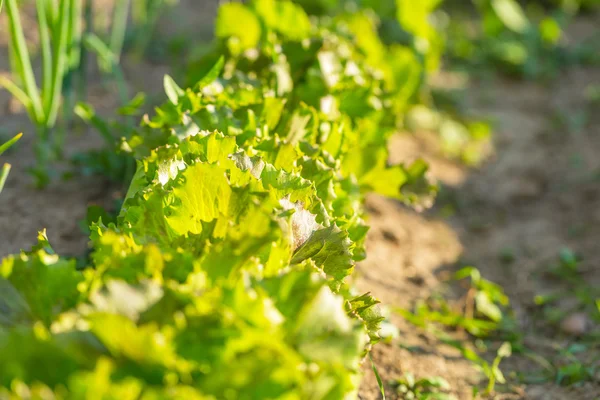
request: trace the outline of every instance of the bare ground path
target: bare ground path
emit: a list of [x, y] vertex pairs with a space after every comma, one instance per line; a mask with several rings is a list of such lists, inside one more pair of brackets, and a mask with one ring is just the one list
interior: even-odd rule
[[[408, 308], [438, 290], [453, 268], [469, 265], [477, 266], [485, 278], [501, 285], [508, 295], [526, 345], [535, 352], [549, 357], [572, 342], [573, 338], [561, 333], [557, 326], [542, 320], [533, 298], [561, 287], [560, 283], [546, 278], [545, 272], [557, 259], [560, 248], [568, 248], [583, 256], [580, 268], [586, 281], [594, 288], [600, 283], [600, 175], [600, 118], [597, 104], [591, 106], [585, 97], [588, 86], [600, 83], [600, 69], [578, 68], [564, 73], [550, 85], [509, 81], [500, 79], [473, 88], [469, 93], [471, 106], [478, 114], [491, 117], [496, 126], [495, 140], [496, 154], [481, 170], [469, 171], [446, 161], [417, 137], [400, 137], [391, 145], [392, 159], [399, 161], [419, 150], [432, 164], [432, 171], [446, 186], [435, 208], [424, 214], [417, 214], [387, 199], [373, 197], [368, 200], [371, 227], [366, 260], [359, 268], [358, 287], [378, 294], [384, 305]], [[400, 337], [389, 344], [378, 344], [373, 358], [384, 383], [409, 371], [419, 377], [440, 376], [448, 380], [457, 399], [472, 399], [472, 388], [481, 378], [477, 370], [454, 349], [447, 346], [392, 313], [391, 320], [400, 329]], [[594, 381], [571, 387], [560, 386], [553, 383], [511, 385], [494, 398], [549, 400], [590, 400], [600, 398], [600, 382], [597, 375]], [[502, 364], [508, 378], [518, 371], [527, 373], [541, 367], [523, 357], [513, 356]], [[361, 395], [364, 400], [381, 398], [375, 378], [368, 364]], [[566, 310], [573, 306], [575, 300], [572, 294], [564, 298], [559, 306]], [[600, 351], [597, 340], [588, 351], [598, 356]], [[587, 330], [597, 333], [598, 328], [587, 318]], [[503, 261], [501, 255], [509, 251], [513, 262]], [[397, 398], [389, 387], [387, 397]], [[447, 216], [449, 208], [454, 215]]]

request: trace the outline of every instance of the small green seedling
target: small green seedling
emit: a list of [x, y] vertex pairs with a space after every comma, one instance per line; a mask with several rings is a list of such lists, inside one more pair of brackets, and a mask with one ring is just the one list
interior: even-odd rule
[[[483, 278], [479, 270], [473, 267], [465, 267], [455, 273], [454, 278], [460, 281], [468, 280], [465, 286], [467, 293], [463, 298], [461, 307], [451, 307], [447, 300], [440, 296], [434, 296], [426, 301], [418, 302], [413, 313], [406, 310], [396, 309], [408, 322], [432, 332], [442, 342], [459, 350], [464, 358], [472, 362], [480, 369], [487, 379], [486, 394], [492, 393], [497, 382], [504, 384], [506, 380], [499, 366], [502, 359], [510, 356], [513, 350], [523, 352], [523, 347], [520, 341], [520, 335], [514, 326], [514, 322], [506, 312], [509, 305], [509, 300], [501, 287], [494, 283]], [[477, 339], [475, 343], [476, 347], [452, 337], [439, 327], [462, 329]], [[483, 341], [490, 338], [496, 338], [504, 341], [497, 350], [492, 362], [488, 361], [478, 353], [488, 351], [489, 341]]]
[[[553, 278], [564, 287], [550, 293], [535, 295], [534, 300], [535, 304], [542, 307], [545, 318], [550, 323], [557, 324], [564, 318], [568, 312], [577, 312], [584, 311], [594, 319], [600, 322], [600, 310], [598, 300], [600, 297], [600, 290], [586, 281], [581, 263], [584, 259], [568, 248], [564, 248], [559, 251], [558, 261], [549, 266], [548, 271], [548, 275]], [[569, 310], [565, 310], [557, 307], [558, 299], [576, 297], [577, 303]]]
[[575, 343], [564, 350], [560, 352], [567, 360], [568, 362], [557, 368], [556, 372], [555, 381], [557, 384], [566, 385], [570, 385], [591, 380], [593, 379], [598, 368], [598, 358], [595, 362], [589, 363], [584, 363], [576, 357], [576, 354], [586, 352], [591, 350], [585, 344]]
[[470, 287], [467, 294], [466, 317], [471, 317], [473, 313], [473, 301], [474, 303], [474, 311], [483, 316], [496, 323], [500, 323], [503, 318], [502, 307], [509, 306], [509, 300], [500, 286], [492, 282], [481, 277], [481, 273], [475, 267], [466, 267], [455, 273], [455, 278], [458, 280], [470, 278]]
[[501, 287], [481, 277], [480, 271], [473, 267], [465, 267], [455, 274], [455, 280], [470, 279], [463, 301], [463, 306], [459, 308], [451, 306], [446, 299], [440, 296], [434, 296], [427, 301], [422, 301], [417, 304], [414, 312], [400, 309], [394, 310], [415, 325], [426, 328], [431, 324], [437, 324], [451, 328], [463, 329], [475, 337], [485, 337], [505, 327], [507, 319], [503, 309], [509, 305], [509, 300]]
[[498, 348], [494, 360], [490, 363], [478, 354], [476, 351], [460, 342], [451, 338], [446, 335], [442, 335], [441, 340], [445, 343], [459, 350], [464, 358], [474, 363], [483, 373], [486, 377], [488, 381], [486, 388], [486, 393], [489, 394], [494, 392], [495, 385], [497, 382], [503, 384], [507, 382], [500, 368], [500, 363], [503, 359], [511, 356], [512, 352], [512, 347], [509, 342], [505, 342]]
[[394, 380], [392, 384], [402, 399], [411, 400], [455, 400], [456, 398], [452, 395], [446, 393], [450, 388], [449, 383], [444, 379], [440, 377], [428, 377], [416, 379], [412, 373], [407, 373], [401, 378]]

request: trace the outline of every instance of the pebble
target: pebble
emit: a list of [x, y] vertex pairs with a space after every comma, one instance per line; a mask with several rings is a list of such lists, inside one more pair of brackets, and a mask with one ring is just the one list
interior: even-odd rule
[[570, 335], [574, 336], [578, 336], [582, 335], [587, 331], [588, 325], [588, 319], [585, 313], [573, 313], [561, 321], [560, 327], [562, 331]]

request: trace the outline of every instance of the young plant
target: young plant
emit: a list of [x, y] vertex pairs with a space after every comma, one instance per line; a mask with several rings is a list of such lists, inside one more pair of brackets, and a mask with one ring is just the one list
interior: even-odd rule
[[450, 389], [449, 383], [444, 379], [440, 377], [424, 378], [416, 379], [413, 374], [407, 373], [401, 378], [397, 379], [392, 383], [396, 390], [403, 400], [456, 400], [456, 398], [446, 392]]
[[44, 186], [49, 180], [49, 162], [60, 154], [65, 135], [54, 131], [58, 117], [64, 85], [69, 81], [67, 77], [78, 64], [78, 49], [81, 32], [78, 22], [81, 9], [80, 0], [69, 0], [61, 1], [57, 9], [53, 9], [53, 3], [47, 0], [36, 0], [36, 8], [42, 60], [42, 69], [41, 88], [37, 85], [21, 22], [17, 0], [6, 0], [6, 8], [9, 24], [11, 66], [15, 80], [0, 77], [0, 85], [7, 89], [25, 107], [31, 120], [36, 125], [37, 141], [35, 145], [37, 165], [33, 170], [37, 186]]
[[124, 105], [128, 99], [127, 83], [122, 70], [119, 64], [120, 53], [115, 53], [97, 34], [89, 32], [85, 35], [83, 41], [85, 48], [95, 53], [98, 58], [98, 63], [102, 71], [110, 76], [114, 81], [116, 85], [120, 102]]
[[[566, 332], [575, 335], [586, 335], [588, 328], [587, 315], [597, 322], [600, 321], [600, 290], [586, 280], [585, 275], [587, 271], [582, 267], [582, 258], [568, 248], [564, 248], [559, 251], [558, 261], [549, 267], [547, 271], [548, 276], [561, 284], [561, 288], [549, 293], [535, 296], [534, 303], [541, 308], [547, 322], [558, 325]], [[560, 300], [566, 298], [574, 299], [574, 302], [569, 309], [558, 307]], [[569, 316], [581, 321], [576, 326], [568, 322]]]
[[413, 324], [425, 328], [438, 325], [448, 328], [463, 330], [475, 337], [482, 338], [501, 333], [514, 336], [514, 332], [509, 331], [512, 321], [504, 312], [510, 301], [501, 287], [481, 277], [480, 271], [473, 267], [466, 267], [455, 273], [455, 280], [471, 279], [465, 286], [466, 292], [457, 306], [453, 306], [442, 295], [435, 295], [424, 301], [417, 303], [414, 312], [397, 308], [396, 311]]
[[120, 60], [128, 35], [128, 21], [130, 13], [133, 21], [132, 33], [133, 51], [139, 55], [143, 54], [151, 40], [152, 34], [161, 11], [169, 3], [174, 0], [116, 0], [109, 30], [105, 35], [100, 35], [93, 32], [87, 32], [84, 37], [85, 48], [97, 54], [99, 69], [113, 79], [116, 86], [121, 104], [125, 105], [129, 99], [126, 82], [123, 71], [120, 65]]
[[559, 352], [567, 361], [558, 366], [555, 377], [555, 383], [563, 385], [572, 385], [587, 381], [593, 381], [596, 373], [600, 368], [600, 357], [596, 356], [589, 362], [583, 362], [576, 357], [577, 353], [589, 352], [593, 354], [593, 350], [584, 344], [578, 344], [576, 343]]
[[[433, 296], [429, 299], [417, 304], [414, 312], [401, 309], [396, 309], [408, 322], [432, 332], [440, 341], [457, 349], [461, 352], [462, 357], [474, 363], [487, 378], [486, 394], [492, 393], [497, 382], [502, 383], [507, 382], [499, 366], [502, 359], [510, 356], [513, 350], [518, 351], [523, 351], [519, 332], [515, 329], [513, 320], [506, 315], [505, 309], [509, 304], [509, 300], [501, 287], [482, 277], [478, 269], [471, 267], [465, 267], [455, 273], [454, 279], [463, 282], [467, 293], [462, 298], [459, 307], [451, 306], [447, 300], [441, 296]], [[504, 342], [499, 346], [492, 363], [488, 361], [474, 349], [472, 345], [468, 342], [457, 340], [447, 333], [444, 328], [464, 330], [477, 339], [499, 339]]]
[[502, 371], [500, 368], [500, 364], [503, 359], [511, 356], [512, 352], [512, 347], [509, 342], [505, 342], [500, 345], [492, 362], [489, 362], [481, 356], [469, 346], [464, 344], [459, 341], [451, 339], [447, 335], [441, 334], [441, 339], [444, 343], [455, 348], [460, 351], [462, 356], [476, 365], [487, 378], [487, 383], [485, 393], [489, 395], [494, 392], [496, 383], [505, 384], [506, 380]]

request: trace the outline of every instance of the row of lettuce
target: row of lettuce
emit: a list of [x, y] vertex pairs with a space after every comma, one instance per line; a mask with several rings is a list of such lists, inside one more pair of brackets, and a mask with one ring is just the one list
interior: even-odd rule
[[119, 149], [136, 159], [137, 168], [116, 222], [98, 221], [91, 225], [89, 266], [78, 270], [75, 260], [56, 256], [42, 231], [34, 249], [3, 259], [0, 272], [0, 398], [115, 399], [343, 399], [357, 396], [362, 364], [372, 344], [378, 342], [381, 317], [371, 294], [356, 292], [348, 281], [356, 262], [365, 257], [364, 195], [374, 191], [416, 206], [428, 206], [436, 190], [426, 177], [427, 164], [419, 160], [409, 165], [388, 165], [388, 139], [400, 126], [407, 108], [420, 91], [428, 69], [435, 69], [439, 58], [437, 35], [427, 19], [436, 2], [398, 1], [389, 5], [400, 16], [395, 23], [410, 40], [382, 42], [380, 35], [384, 19], [357, 4], [328, 16], [309, 17], [302, 6], [288, 1], [256, 0], [247, 5], [229, 2], [220, 7], [216, 25], [216, 42], [190, 70], [186, 90], [165, 76], [166, 102], [119, 143]]

